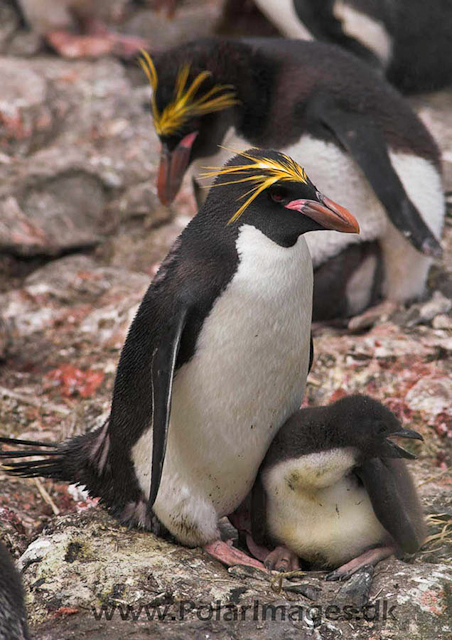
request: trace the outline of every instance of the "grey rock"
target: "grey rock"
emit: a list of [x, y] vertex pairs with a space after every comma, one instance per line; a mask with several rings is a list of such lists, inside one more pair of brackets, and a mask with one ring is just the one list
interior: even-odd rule
[[[195, 638], [215, 636], [222, 638], [293, 638], [302, 636], [307, 638], [328, 637], [369, 638], [383, 627], [388, 638], [445, 638], [449, 627], [447, 585], [452, 576], [452, 568], [444, 564], [405, 564], [393, 558], [378, 565], [371, 589], [372, 608], [362, 609], [350, 598], [344, 598], [344, 586], [323, 582], [315, 605], [296, 594], [283, 591], [278, 594], [273, 591], [269, 582], [244, 573], [233, 575], [198, 549], [188, 549], [168, 543], [146, 532], [122, 528], [102, 510], [91, 509], [81, 515], [59, 518], [31, 544], [20, 560], [27, 597], [30, 621], [36, 638], [76, 637], [82, 639], [92, 634], [101, 639], [114, 632], [117, 637], [128, 633], [137, 638], [145, 638], [150, 629], [152, 637], [173, 638]], [[350, 621], [345, 618], [345, 603], [355, 610]], [[130, 618], [133, 611], [139, 620], [133, 622], [121, 620], [121, 613]], [[159, 612], [163, 620], [148, 620]], [[321, 627], [336, 635], [321, 634]], [[106, 612], [112, 615], [111, 621], [105, 619]]]
[[367, 604], [372, 585], [372, 581], [374, 573], [374, 567], [369, 565], [362, 568], [354, 574], [353, 574], [349, 580], [345, 582], [338, 593], [338, 601], [343, 602], [361, 607]]
[[1, 58], [0, 63], [0, 81], [5, 88], [0, 103], [0, 138], [3, 142], [0, 154], [0, 248], [14, 255], [27, 257], [37, 255], [57, 256], [67, 252], [94, 247], [116, 229], [124, 217], [144, 216], [148, 226], [156, 226], [170, 220], [171, 212], [158, 204], [151, 184], [157, 161], [156, 142], [149, 113], [142, 109], [141, 101], [137, 99], [121, 65], [110, 60], [72, 63], [57, 59], [38, 59], [30, 61]]
[[2, 89], [0, 100], [0, 130], [1, 150], [6, 153], [25, 154], [37, 149], [49, 141], [57, 124], [57, 118], [53, 108], [51, 92], [45, 78], [38, 72], [32, 69], [27, 60], [20, 60], [3, 57], [0, 61], [0, 85]]

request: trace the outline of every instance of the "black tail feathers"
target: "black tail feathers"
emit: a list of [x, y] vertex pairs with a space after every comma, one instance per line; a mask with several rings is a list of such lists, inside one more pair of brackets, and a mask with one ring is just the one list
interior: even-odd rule
[[77, 482], [78, 478], [74, 476], [74, 471], [72, 468], [70, 451], [65, 443], [59, 444], [47, 442], [23, 440], [12, 438], [0, 437], [0, 444], [4, 444], [14, 446], [20, 445], [28, 447], [22, 450], [6, 450], [3, 448], [0, 452], [0, 461], [13, 460], [41, 456], [40, 460], [25, 460], [17, 462], [3, 462], [1, 469], [8, 474], [24, 477], [44, 477], [62, 481]]

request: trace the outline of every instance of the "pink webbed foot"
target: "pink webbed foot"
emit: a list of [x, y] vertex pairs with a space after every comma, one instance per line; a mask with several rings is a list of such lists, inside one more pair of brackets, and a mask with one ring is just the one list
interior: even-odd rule
[[380, 561], [385, 559], [394, 554], [395, 548], [389, 545], [387, 546], [374, 548], [368, 550], [356, 558], [353, 559], [327, 575], [326, 580], [332, 581], [335, 580], [347, 580], [360, 569], [367, 565], [375, 566]]
[[284, 546], [278, 546], [268, 554], [264, 561], [264, 564], [267, 569], [282, 572], [286, 572], [297, 571], [301, 569], [298, 556]]
[[57, 30], [46, 34], [45, 39], [48, 44], [58, 53], [63, 57], [71, 59], [82, 58], [95, 58], [110, 54], [114, 54], [125, 58], [129, 58], [135, 55], [141, 49], [148, 48], [148, 43], [140, 38], [114, 33], [107, 31], [103, 32], [99, 31], [85, 35], [77, 35], [67, 31], [61, 30]]
[[235, 548], [231, 545], [221, 540], [217, 540], [204, 546], [204, 550], [211, 556], [222, 563], [229, 567], [240, 565], [250, 566], [266, 572], [264, 565], [256, 559], [252, 558], [243, 552]]
[[45, 39], [48, 44], [59, 54], [63, 57], [71, 59], [86, 57], [91, 58], [95, 58], [112, 53], [113, 49], [113, 44], [108, 35], [77, 35], [68, 31], [58, 30], [46, 34]]
[[363, 331], [371, 328], [374, 326], [387, 320], [389, 316], [397, 310], [397, 305], [394, 301], [386, 300], [366, 310], [360, 314], [350, 319], [348, 323], [348, 329], [353, 332], [356, 331]]

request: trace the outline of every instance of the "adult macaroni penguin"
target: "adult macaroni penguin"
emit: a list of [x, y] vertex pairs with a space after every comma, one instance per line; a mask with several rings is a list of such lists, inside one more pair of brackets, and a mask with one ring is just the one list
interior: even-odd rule
[[357, 220], [345, 209], [320, 193], [297, 163], [279, 152], [253, 149], [233, 157], [225, 167], [210, 172], [218, 177], [205, 203], [180, 236], [160, 268], [144, 298], [128, 333], [117, 371], [110, 417], [102, 428], [49, 449], [41, 443], [31, 443], [32, 451], [0, 454], [4, 458], [24, 457], [41, 452], [45, 460], [10, 463], [7, 469], [22, 476], [44, 476], [84, 484], [92, 496], [98, 496], [124, 522], [154, 528], [152, 509], [159, 520], [181, 543], [192, 546], [214, 543], [216, 551], [226, 563], [237, 556], [225, 543], [219, 544], [218, 518], [234, 511], [250, 490], [260, 464], [275, 433], [302, 402], [312, 350], [310, 332], [312, 309], [312, 265], [304, 233], [328, 229], [349, 233], [358, 232]]

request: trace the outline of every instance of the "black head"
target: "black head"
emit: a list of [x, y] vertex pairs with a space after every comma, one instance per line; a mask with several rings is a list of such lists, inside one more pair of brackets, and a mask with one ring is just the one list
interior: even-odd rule
[[330, 423], [333, 428], [341, 432], [344, 441], [347, 445], [356, 447], [359, 451], [359, 459], [364, 460], [376, 457], [387, 458], [400, 458], [415, 459], [415, 455], [399, 446], [392, 437], [424, 440], [420, 434], [410, 429], [404, 429], [395, 415], [387, 408], [379, 402], [365, 395], [355, 395], [343, 398], [329, 407]]
[[261, 231], [268, 237], [282, 246], [293, 246], [300, 235], [310, 231], [330, 229], [348, 233], [359, 232], [359, 226], [355, 219], [347, 210], [321, 194], [311, 182], [303, 169], [291, 158], [277, 151], [270, 150], [251, 149], [233, 156], [224, 167], [205, 172], [205, 178], [217, 177], [199, 214], [213, 216], [216, 222], [234, 230], [244, 224], [252, 225]]
[[222, 81], [218, 69], [222, 67], [221, 48], [215, 40], [204, 40], [197, 43], [190, 43], [158, 55], [154, 62], [145, 51], [140, 61], [152, 87], [151, 110], [154, 126], [162, 144], [160, 164], [157, 185], [158, 195], [163, 204], [170, 204], [178, 192], [186, 169], [194, 159], [211, 155], [216, 152], [228, 128], [234, 122], [235, 116], [234, 112], [239, 103], [234, 85]]

